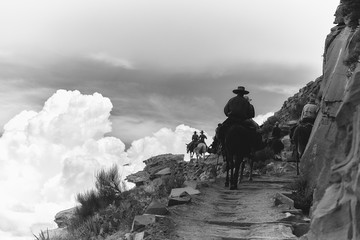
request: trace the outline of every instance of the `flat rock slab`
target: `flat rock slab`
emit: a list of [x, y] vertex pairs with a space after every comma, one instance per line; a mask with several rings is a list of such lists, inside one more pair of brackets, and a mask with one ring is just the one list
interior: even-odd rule
[[273, 203], [277, 206], [281, 204], [285, 204], [288, 208], [289, 209], [294, 209], [294, 200], [293, 200], [290, 198], [281, 193], [276, 193], [275, 198], [275, 203]]
[[191, 202], [191, 198], [188, 194], [187, 196], [177, 197], [173, 197], [169, 198], [168, 202], [168, 206], [170, 207], [172, 206], [186, 204]]
[[132, 227], [132, 231], [136, 231], [148, 225], [156, 222], [156, 216], [154, 215], [136, 215], [133, 221]]
[[162, 216], [165, 215], [169, 214], [169, 212], [165, 205], [158, 201], [159, 200], [154, 199], [145, 210], [145, 214], [162, 215]]
[[161, 176], [166, 175], [170, 175], [171, 173], [171, 171], [169, 167], [165, 168], [155, 173], [155, 175]]
[[176, 188], [172, 189], [169, 197], [171, 198], [175, 197], [179, 197], [185, 192], [189, 194], [189, 195], [193, 195], [200, 194], [200, 191], [195, 189], [191, 187], [186, 187], [184, 188]]

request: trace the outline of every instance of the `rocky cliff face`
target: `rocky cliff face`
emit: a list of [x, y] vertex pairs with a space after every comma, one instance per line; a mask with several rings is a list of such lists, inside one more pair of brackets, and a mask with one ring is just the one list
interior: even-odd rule
[[322, 76], [320, 76], [314, 81], [309, 82], [306, 86], [300, 89], [298, 93], [297, 93], [293, 96], [288, 98], [283, 104], [282, 108], [277, 112], [274, 114], [281, 123], [285, 123], [291, 121], [300, 119], [300, 115], [303, 107], [307, 102], [310, 95], [312, 95], [317, 96], [319, 92], [321, 83], [322, 81]]
[[360, 30], [359, 26], [360, 4], [358, 0], [343, 0], [336, 12], [336, 17], [335, 21], [338, 25], [332, 29], [325, 42], [325, 47], [323, 69], [323, 76], [320, 87], [319, 94], [321, 99], [320, 108], [307, 148], [301, 161], [302, 174], [315, 186], [314, 199], [311, 219], [311, 226], [307, 239], [360, 239], [360, 158], [359, 154], [360, 138], [360, 67], [359, 63], [360, 47]]

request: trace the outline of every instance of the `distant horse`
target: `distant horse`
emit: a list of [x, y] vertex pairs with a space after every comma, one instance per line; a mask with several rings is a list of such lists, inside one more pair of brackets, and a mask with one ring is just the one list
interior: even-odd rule
[[196, 147], [195, 146], [194, 151], [196, 155], [197, 161], [200, 157], [201, 158], [205, 159], [205, 154], [207, 151], [207, 147], [205, 143], [201, 142], [199, 143], [198, 143]]
[[187, 144], [186, 143], [187, 153], [188, 153], [190, 154], [190, 158], [192, 158], [194, 154], [194, 150], [196, 143], [191, 142]]
[[292, 139], [294, 143], [295, 147], [294, 151], [295, 151], [296, 160], [297, 168], [297, 175], [299, 175], [299, 162], [304, 152], [310, 136], [312, 129], [313, 125], [309, 123], [304, 123], [306, 124], [299, 124], [295, 129], [292, 136]]
[[[227, 167], [227, 172], [226, 176], [225, 187], [228, 187], [230, 182], [230, 190], [234, 190], [237, 189], [237, 182], [238, 184], [240, 166], [241, 164], [241, 177], [245, 164], [243, 161], [245, 157], [250, 156], [250, 153], [255, 150], [259, 150], [263, 146], [262, 139], [261, 135], [254, 130], [245, 127], [241, 125], [232, 125], [224, 134], [224, 143], [226, 155]], [[230, 176], [228, 175], [230, 170]]]
[[190, 155], [190, 158], [194, 158], [193, 157], [195, 153], [197, 159], [198, 159], [200, 155], [200, 157], [204, 157], [206, 152], [207, 152], [207, 147], [205, 143], [201, 142], [192, 142], [188, 144], [186, 144], [187, 148], [187, 153], [191, 154]]

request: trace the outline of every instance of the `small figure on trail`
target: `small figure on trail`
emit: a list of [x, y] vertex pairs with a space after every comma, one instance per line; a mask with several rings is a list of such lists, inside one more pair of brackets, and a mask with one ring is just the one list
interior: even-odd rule
[[197, 142], [199, 140], [199, 136], [198, 136], [196, 131], [194, 131], [194, 134], [192, 136], [192, 142]]
[[206, 135], [204, 134], [203, 130], [201, 130], [199, 138], [199, 142], [205, 143], [206, 145], [205, 140], [206, 139], [207, 139]]
[[288, 124], [290, 128], [289, 131], [289, 137], [292, 144], [293, 142], [293, 138], [294, 132], [296, 128], [298, 125], [298, 124], [297, 120], [290, 120]]
[[281, 129], [279, 126], [279, 122], [276, 122], [273, 128], [272, 133], [272, 138], [270, 141], [271, 149], [273, 150], [274, 154], [274, 159], [277, 160], [281, 160], [281, 156], [280, 154], [283, 149], [284, 149], [284, 145], [280, 139], [281, 137]]
[[272, 130], [272, 138], [276, 139], [280, 139], [281, 135], [281, 130], [279, 126], [279, 122], [276, 122]]
[[192, 140], [191, 142], [187, 144], [187, 152], [191, 154], [189, 155], [191, 155], [194, 149], [197, 145], [199, 140], [199, 136], [198, 136], [196, 131], [195, 130], [192, 136]]
[[310, 96], [308, 103], [303, 107], [302, 113], [300, 119], [301, 122], [304, 123], [309, 123], [314, 124], [314, 122], [315, 120], [319, 109], [315, 102], [315, 98], [314, 96]]

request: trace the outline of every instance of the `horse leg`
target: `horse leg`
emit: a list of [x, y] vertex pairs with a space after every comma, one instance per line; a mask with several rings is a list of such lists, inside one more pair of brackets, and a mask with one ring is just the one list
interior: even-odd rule
[[225, 187], [229, 187], [229, 170], [230, 170], [228, 166], [228, 163], [226, 169], [226, 174]]
[[230, 171], [230, 190], [234, 190], [234, 188], [235, 190], [234, 185], [236, 185], [236, 181], [238, 181], [233, 179], [235, 179], [234, 168], [234, 163], [235, 159], [234, 157], [236, 156], [231, 156], [229, 163], [231, 164], [229, 165]]
[[245, 166], [245, 162], [244, 159], [241, 163], [240, 168], [240, 174], [239, 183], [241, 183], [242, 182], [243, 174]]
[[230, 167], [230, 183], [229, 181], [230, 185], [230, 190], [233, 190], [233, 184], [234, 174], [234, 170], [232, 169], [234, 169], [231, 165]]
[[235, 172], [232, 179], [230, 190], [237, 190], [237, 184], [239, 176], [240, 165], [243, 159], [242, 157], [238, 156], [234, 156], [235, 158]]
[[247, 180], [252, 181], [253, 181], [252, 175], [253, 171], [254, 160], [251, 158], [250, 157], [249, 162], [250, 168], [249, 179]]
[[229, 172], [230, 168], [229, 164], [230, 165], [228, 156], [226, 156], [226, 174], [225, 187], [229, 187]]
[[301, 156], [299, 150], [300, 152], [299, 145], [298, 143], [296, 146], [296, 161], [297, 175], [299, 175], [299, 163]]

